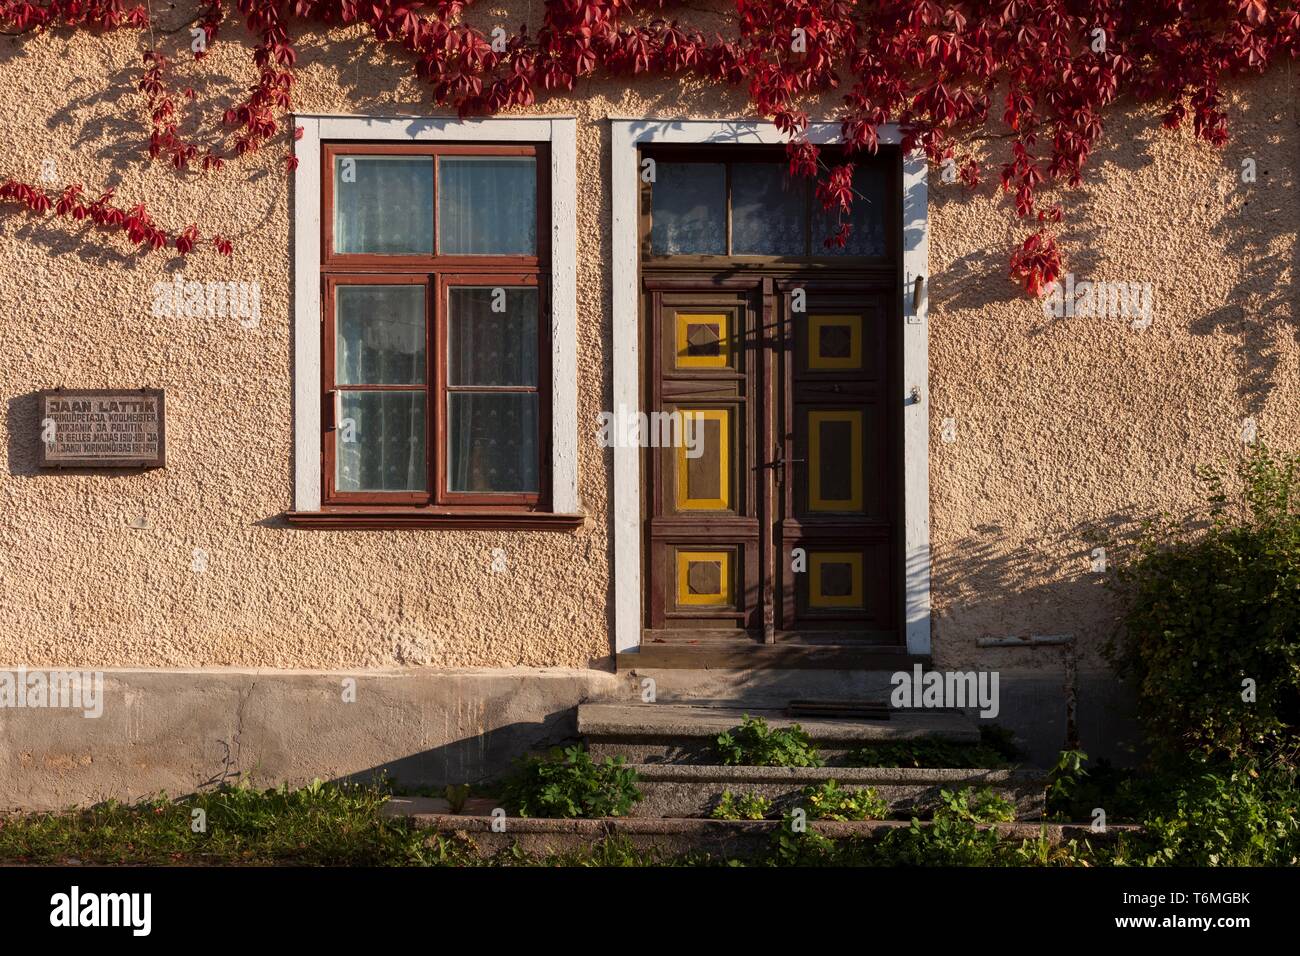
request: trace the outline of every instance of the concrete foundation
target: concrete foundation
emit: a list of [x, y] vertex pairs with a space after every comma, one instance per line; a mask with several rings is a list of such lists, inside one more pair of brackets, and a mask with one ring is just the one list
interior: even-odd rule
[[114, 798], [129, 801], [161, 792], [180, 795], [245, 774], [257, 786], [370, 776], [382, 772], [402, 784], [421, 785], [479, 781], [505, 770], [516, 755], [576, 736], [575, 704], [619, 693], [614, 674], [586, 669], [518, 669], [487, 670], [417, 669], [349, 673], [224, 670], [104, 670], [101, 717], [86, 717], [81, 710], [40, 707], [0, 708], [0, 809], [56, 809]]
[[[587, 701], [638, 701], [638, 675], [585, 669], [464, 669], [408, 668], [351, 672], [216, 669], [103, 671], [103, 715], [92, 719], [73, 709], [0, 707], [0, 809], [56, 809], [108, 799], [133, 800], [162, 792], [176, 796], [245, 775], [257, 786], [368, 777], [380, 772], [409, 787], [484, 781], [508, 770], [515, 756], [578, 737], [576, 706]], [[725, 698], [731, 707], [752, 705], [751, 694], [770, 704], [795, 697], [849, 697], [858, 686], [877, 698], [884, 687], [878, 674], [857, 683], [850, 672], [748, 672], [748, 677], [716, 671], [658, 671], [660, 701]], [[994, 722], [1014, 730], [1030, 765], [1050, 766], [1066, 737], [1066, 697], [1060, 679], [1004, 671], [1001, 675], [1001, 712]], [[1110, 675], [1079, 675], [1076, 720], [1082, 746], [1093, 757], [1105, 756], [1122, 763], [1131, 759], [1136, 735], [1123, 690]]]

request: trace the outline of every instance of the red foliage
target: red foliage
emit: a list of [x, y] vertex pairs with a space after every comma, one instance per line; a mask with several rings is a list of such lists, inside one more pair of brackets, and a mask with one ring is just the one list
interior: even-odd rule
[[[673, 0], [548, 0], [537, 32], [484, 34], [460, 21], [468, 0], [239, 0], [233, 5], [253, 36], [258, 78], [241, 103], [222, 114], [228, 133], [203, 149], [178, 133], [180, 101], [194, 99], [193, 91], [169, 92], [170, 61], [157, 50], [147, 52], [141, 85], [150, 115], [149, 153], [183, 170], [200, 159], [204, 170], [219, 170], [226, 158], [257, 150], [280, 131], [279, 119], [291, 103], [296, 57], [292, 36], [314, 27], [363, 24], [378, 43], [405, 51], [436, 102], [469, 116], [531, 105], [541, 93], [572, 90], [581, 77], [688, 73], [746, 87], [754, 114], [771, 118], [790, 139], [789, 162], [794, 174], [823, 176], [817, 191], [825, 204], [842, 206], [853, 200], [845, 165], [822, 170], [817, 147], [804, 140], [810, 98], [840, 89], [839, 119], [848, 153], [876, 150], [879, 124], [897, 121], [904, 131], [904, 149], [921, 149], [932, 163], [957, 162], [960, 180], [972, 189], [981, 181], [980, 165], [956, 147], [961, 134], [990, 128], [995, 95], [1001, 97], [1000, 129], [1009, 142], [999, 178], [1019, 218], [1035, 221], [1040, 230], [1062, 218], [1060, 204], [1040, 205], [1039, 192], [1049, 183], [1078, 186], [1089, 155], [1102, 133], [1102, 110], [1122, 94], [1164, 105], [1163, 125], [1176, 128], [1190, 116], [1195, 135], [1218, 146], [1228, 139], [1220, 85], [1228, 77], [1262, 71], [1277, 58], [1300, 55], [1300, 0], [972, 0], [948, 5], [922, 0], [736, 0], [737, 34], [709, 39], [665, 13]], [[121, 0], [52, 0], [40, 8], [25, 0], [0, 0], [0, 26], [20, 32], [58, 27], [101, 29], [149, 26], [144, 8], [124, 9]], [[1027, 238], [1012, 258], [1012, 274], [1036, 295], [1060, 269], [1060, 255], [1051, 235], [1041, 230]], [[205, 0], [193, 57], [201, 60], [232, 12], [230, 0]], [[44, 191], [29, 193], [11, 181], [0, 196], [38, 213]], [[126, 231], [156, 246], [152, 224], [138, 218]], [[829, 241], [844, 242], [844, 229]]]

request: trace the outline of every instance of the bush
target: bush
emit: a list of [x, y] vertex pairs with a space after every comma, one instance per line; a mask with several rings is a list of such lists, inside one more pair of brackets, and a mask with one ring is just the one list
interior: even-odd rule
[[[1278, 759], [1294, 766], [1300, 746], [1297, 724], [1300, 717], [1300, 455], [1277, 456], [1261, 444], [1233, 470], [1222, 467], [1201, 469], [1210, 508], [1208, 522], [1162, 520], [1145, 523], [1131, 549], [1120, 550], [1117, 579], [1126, 600], [1122, 631], [1108, 651], [1120, 674], [1135, 684], [1140, 716], [1158, 758], [1169, 760], [1190, 752], [1204, 760], [1245, 758]], [[1230, 501], [1229, 485], [1239, 484], [1240, 496]]]
[[1146, 865], [1209, 866], [1293, 866], [1300, 862], [1300, 796], [1297, 792], [1297, 774], [1291, 769], [1277, 767], [1261, 770], [1243, 765], [1190, 775], [1180, 783], [1171, 782], [1164, 805], [1152, 809], [1143, 821], [1146, 828]]
[[873, 787], [852, 791], [841, 788], [833, 778], [818, 786], [807, 786], [802, 793], [808, 819], [823, 819], [839, 821], [882, 820], [889, 816], [889, 804], [880, 797]]
[[771, 801], [762, 795], [756, 793], [733, 795], [728, 789], [722, 793], [717, 806], [711, 811], [711, 818], [726, 820], [764, 820], [772, 807]]
[[715, 752], [723, 765], [802, 767], [821, 767], [823, 761], [807, 735], [798, 724], [785, 728], [770, 729], [763, 718], [744, 715], [742, 725], [719, 735], [715, 742]]
[[555, 748], [545, 757], [532, 756], [524, 759], [504, 787], [505, 802], [521, 816], [561, 818], [623, 816], [643, 797], [636, 785], [637, 772], [626, 766], [622, 757], [606, 758], [598, 765], [584, 748], [575, 746], [564, 749]]

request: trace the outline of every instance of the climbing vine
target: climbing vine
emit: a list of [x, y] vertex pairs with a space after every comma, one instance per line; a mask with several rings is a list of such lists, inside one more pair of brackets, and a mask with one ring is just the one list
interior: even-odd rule
[[[362, 24], [370, 41], [405, 55], [437, 104], [470, 116], [531, 106], [541, 95], [572, 91], [581, 78], [693, 75], [745, 87], [754, 116], [769, 118], [785, 133], [791, 172], [817, 178], [817, 194], [826, 208], [851, 208], [854, 155], [875, 151], [880, 124], [900, 123], [904, 149], [921, 149], [948, 181], [977, 186], [986, 174], [966, 145], [983, 138], [1003, 145], [996, 175], [1026, 233], [1011, 255], [1010, 274], [1035, 296], [1051, 285], [1062, 269], [1054, 228], [1064, 217], [1056, 185], [1079, 186], [1089, 154], [1102, 135], [1102, 111], [1122, 95], [1161, 105], [1166, 128], [1190, 121], [1196, 136], [1220, 147], [1228, 138], [1221, 88], [1226, 78], [1263, 71], [1276, 59], [1300, 55], [1300, 0], [977, 0], [945, 4], [922, 0], [736, 0], [728, 36], [706, 36], [687, 22], [698, 9], [672, 0], [546, 0], [540, 23], [480, 30], [464, 22], [467, 0], [205, 0], [190, 28], [192, 58], [202, 61], [228, 24], [238, 19], [252, 35], [257, 79], [237, 106], [223, 111], [216, 133], [200, 143], [181, 134], [182, 115], [200, 99], [193, 87], [179, 88], [173, 61], [153, 44], [154, 25], [145, 7], [127, 7], [119, 0], [0, 0], [0, 29], [18, 35], [47, 30], [140, 30], [148, 41], [139, 84], [147, 112], [149, 157], [216, 175], [228, 160], [260, 149], [281, 134], [295, 85], [296, 38], [314, 29]], [[109, 191], [88, 202], [79, 183], [56, 191], [0, 175], [0, 203], [16, 210], [85, 220], [145, 248], [173, 247], [183, 255], [205, 241], [229, 256], [231, 241], [189, 225], [172, 235], [152, 220], [144, 204], [121, 209]], [[844, 148], [832, 166], [805, 136], [810, 102], [837, 90]], [[850, 229], [846, 221], [826, 243], [843, 245]]]

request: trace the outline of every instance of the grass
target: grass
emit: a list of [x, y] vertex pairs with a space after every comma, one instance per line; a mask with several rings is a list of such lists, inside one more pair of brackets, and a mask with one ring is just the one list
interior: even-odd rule
[[247, 786], [226, 787], [174, 801], [159, 797], [132, 805], [108, 802], [83, 811], [0, 817], [0, 863], [50, 863], [72, 861], [101, 864], [392, 865], [433, 865], [464, 861], [451, 842], [380, 815], [379, 809], [388, 796], [376, 787], [314, 783], [306, 788], [259, 791]]
[[[1010, 808], [996, 805], [989, 792], [947, 792], [930, 825], [914, 822], [869, 838], [828, 839], [812, 830], [796, 833], [788, 821], [773, 832], [770, 852], [746, 863], [695, 853], [675, 856], [638, 848], [617, 835], [571, 852], [540, 856], [513, 845], [484, 860], [467, 837], [436, 833], [380, 812], [389, 795], [383, 787], [318, 783], [296, 790], [230, 786], [176, 800], [157, 798], [130, 805], [110, 802], [82, 811], [0, 816], [0, 864], [393, 866], [580, 867], [836, 865], [843, 866], [952, 865], [1052, 866], [1147, 865], [1181, 861], [1181, 856], [1162, 855], [1141, 836], [1053, 847], [1044, 840], [1008, 840], [983, 827], [988, 821], [1010, 818]], [[837, 794], [826, 794], [831, 814], [807, 814], [842, 818], [874, 815], [829, 799]]]

